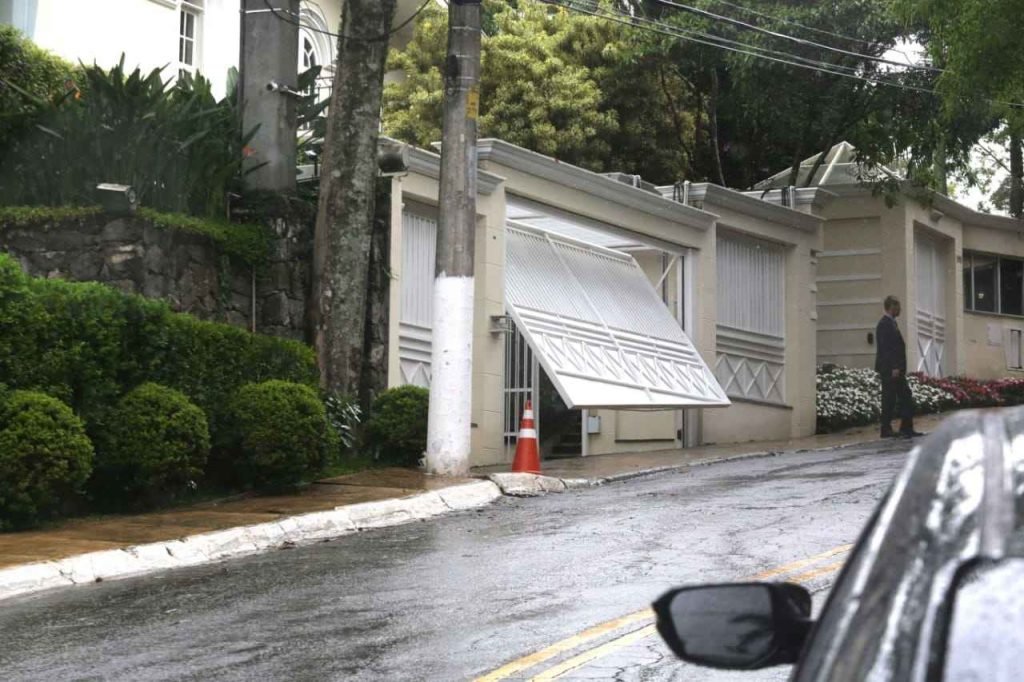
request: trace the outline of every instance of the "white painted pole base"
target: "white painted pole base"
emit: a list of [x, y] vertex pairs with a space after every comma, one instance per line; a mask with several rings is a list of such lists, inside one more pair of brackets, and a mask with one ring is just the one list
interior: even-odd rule
[[453, 476], [466, 475], [469, 471], [471, 446], [472, 374], [474, 289], [474, 277], [450, 277], [443, 274], [435, 278], [432, 339], [431, 379], [426, 460], [427, 473]]

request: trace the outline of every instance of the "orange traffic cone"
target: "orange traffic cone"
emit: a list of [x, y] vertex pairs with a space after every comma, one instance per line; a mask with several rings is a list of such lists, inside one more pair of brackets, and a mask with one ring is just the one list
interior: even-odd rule
[[537, 435], [531, 401], [527, 400], [521, 421], [521, 426], [517, 442], [512, 469], [513, 473], [530, 473], [539, 474], [541, 469], [539, 456]]

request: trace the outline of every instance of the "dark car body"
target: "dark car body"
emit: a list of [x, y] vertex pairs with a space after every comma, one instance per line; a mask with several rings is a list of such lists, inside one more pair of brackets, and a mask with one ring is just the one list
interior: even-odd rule
[[[795, 682], [859, 682], [985, 680], [1024, 680], [1024, 408], [955, 414], [910, 453], [908, 462], [861, 535], [817, 620], [798, 644], [803, 648], [790, 677]], [[780, 641], [779, 649], [792, 648], [793, 641]], [[788, 662], [778, 657], [764, 665]]]

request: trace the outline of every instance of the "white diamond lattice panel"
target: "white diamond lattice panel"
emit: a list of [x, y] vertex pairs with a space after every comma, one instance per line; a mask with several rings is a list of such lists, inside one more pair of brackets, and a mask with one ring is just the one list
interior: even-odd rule
[[715, 367], [715, 374], [728, 396], [752, 400], [785, 404], [785, 388], [784, 383], [785, 371], [784, 342], [782, 338], [744, 332], [719, 325], [717, 342], [718, 354]]

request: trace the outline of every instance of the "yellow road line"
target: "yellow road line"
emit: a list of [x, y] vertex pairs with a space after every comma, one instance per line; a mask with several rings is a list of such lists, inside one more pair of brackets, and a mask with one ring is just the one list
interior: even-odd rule
[[788, 578], [788, 582], [801, 583], [816, 577], [837, 571], [844, 565], [845, 561], [839, 561], [819, 568], [813, 569], [803, 573]]
[[[550, 659], [606, 635], [610, 632], [653, 618], [653, 612], [649, 607], [641, 610], [594, 626], [533, 653], [510, 662], [499, 668], [474, 680], [474, 682], [498, 682], [507, 678], [514, 674], [533, 667]], [[740, 579], [740, 581], [756, 581], [763, 580], [804, 568], [824, 559], [849, 551], [853, 545], [846, 544], [807, 558], [788, 563], [772, 569]]]
[[651, 624], [575, 656], [555, 666], [532, 678], [530, 682], [546, 682], [557, 679], [563, 675], [607, 654], [640, 640], [644, 639], [656, 633], [655, 625]]
[[847, 544], [832, 549], [817, 555], [789, 563], [741, 580], [744, 581], [758, 581], [763, 580], [804, 568], [824, 559], [844, 553], [852, 549], [853, 545]]
[[[586, 651], [555, 666], [532, 678], [530, 682], [547, 681], [554, 680], [590, 662], [656, 633], [656, 626], [652, 624], [625, 635], [593, 649]], [[842, 567], [845, 562], [839, 561], [789, 578], [788, 582], [799, 583], [836, 571]]]
[[496, 682], [555, 657], [560, 654], [621, 628], [652, 618], [654, 614], [650, 607], [619, 618], [599, 624], [529, 655], [513, 661], [490, 673], [476, 679], [475, 682]]

